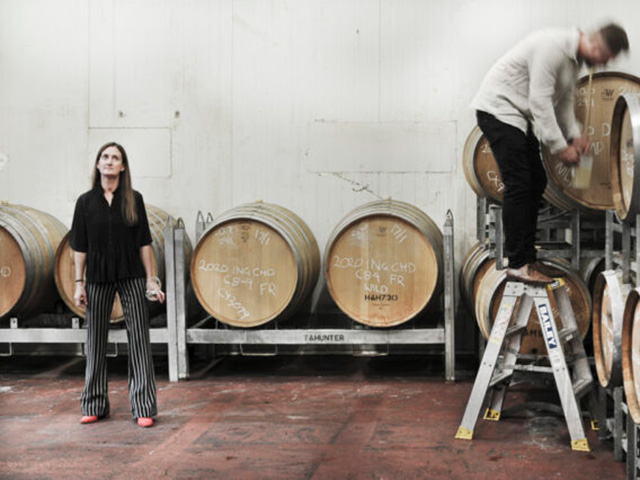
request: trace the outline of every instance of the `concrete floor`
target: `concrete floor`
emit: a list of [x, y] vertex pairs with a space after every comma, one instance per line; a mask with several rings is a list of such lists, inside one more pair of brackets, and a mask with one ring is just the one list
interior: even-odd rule
[[[112, 417], [93, 425], [79, 425], [79, 399], [83, 382], [84, 359], [73, 357], [12, 357], [0, 359], [0, 479], [155, 479], [160, 478], [183, 479], [493, 479], [624, 479], [624, 464], [614, 462], [611, 441], [598, 441], [594, 432], [587, 433], [592, 453], [571, 452], [564, 418], [523, 409], [497, 423], [479, 421], [473, 442], [453, 440], [472, 386], [473, 372], [454, 385], [442, 381], [443, 366], [437, 357], [398, 356], [377, 358], [295, 356], [242, 358], [227, 357], [215, 366], [205, 360], [194, 366], [192, 381], [168, 383], [165, 359], [156, 357], [160, 414], [153, 429], [143, 429], [132, 423], [127, 396], [126, 358], [109, 359]], [[507, 396], [507, 405], [522, 405], [532, 392], [520, 391]]]

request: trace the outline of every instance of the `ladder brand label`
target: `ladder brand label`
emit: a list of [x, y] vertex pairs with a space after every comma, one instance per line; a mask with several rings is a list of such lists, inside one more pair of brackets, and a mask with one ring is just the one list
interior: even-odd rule
[[549, 348], [557, 348], [558, 344], [556, 338], [554, 334], [550, 313], [546, 305], [542, 304], [538, 307], [539, 316], [542, 326]]

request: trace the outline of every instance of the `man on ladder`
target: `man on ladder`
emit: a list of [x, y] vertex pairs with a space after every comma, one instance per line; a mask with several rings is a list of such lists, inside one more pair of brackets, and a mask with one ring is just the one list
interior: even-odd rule
[[589, 35], [576, 29], [540, 31], [529, 36], [513, 47], [489, 70], [472, 104], [477, 113], [478, 125], [488, 139], [505, 186], [502, 211], [505, 234], [505, 253], [509, 261], [508, 278], [534, 284], [547, 284], [562, 273], [544, 265], [536, 259], [535, 240], [538, 210], [547, 181], [539, 150], [539, 143], [533, 131], [533, 123], [542, 142], [569, 167], [580, 163], [580, 156], [588, 153], [590, 142], [582, 134], [574, 113], [574, 92], [579, 69], [583, 63], [590, 67], [604, 64], [629, 48], [626, 32], [618, 25], [610, 24]]
[[[577, 165], [590, 148], [590, 142], [582, 134], [574, 113], [574, 92], [579, 69], [584, 62], [590, 67], [604, 64], [629, 48], [626, 32], [619, 25], [611, 24], [589, 34], [576, 30], [550, 30], [534, 33], [509, 50], [488, 72], [472, 104], [477, 112], [478, 125], [488, 139], [505, 185], [502, 210], [505, 233], [505, 252], [509, 261], [506, 286], [461, 424], [455, 438], [470, 440], [481, 409], [488, 400], [485, 420], [499, 420], [507, 386], [516, 370], [553, 373], [574, 450], [589, 451], [589, 446], [583, 429], [579, 398], [590, 391], [593, 378], [563, 280], [552, 280], [563, 273], [537, 262], [535, 244], [538, 210], [547, 181], [532, 123], [544, 144], [568, 166]], [[536, 311], [545, 342], [550, 366], [518, 364], [520, 346], [532, 308]], [[554, 313], [559, 312], [563, 329], [558, 329]]]

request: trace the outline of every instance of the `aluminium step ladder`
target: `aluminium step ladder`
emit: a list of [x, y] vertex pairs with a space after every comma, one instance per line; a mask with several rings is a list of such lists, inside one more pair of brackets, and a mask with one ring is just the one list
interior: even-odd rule
[[[555, 279], [553, 284], [545, 286], [536, 286], [508, 280], [462, 421], [455, 437], [457, 439], [471, 440], [476, 422], [486, 398], [489, 404], [483, 419], [499, 421], [508, 384], [515, 370], [534, 372], [553, 373], [570, 436], [572, 450], [590, 451], [583, 427], [579, 399], [591, 392], [590, 402], [594, 401], [592, 374], [573, 312], [565, 283], [562, 279]], [[551, 367], [517, 363], [523, 335], [526, 330], [531, 310], [535, 306], [546, 346]], [[560, 312], [563, 329], [558, 331], [553, 311]], [[597, 429], [597, 423], [592, 420], [592, 428]], [[570, 362], [566, 360], [564, 349]]]

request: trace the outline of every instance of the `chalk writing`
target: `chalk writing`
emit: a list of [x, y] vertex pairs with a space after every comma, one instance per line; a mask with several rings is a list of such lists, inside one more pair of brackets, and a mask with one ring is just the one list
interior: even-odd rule
[[265, 283], [260, 283], [259, 287], [260, 295], [268, 294], [274, 296], [276, 296], [277, 290], [277, 284], [273, 282], [269, 282]]
[[399, 225], [394, 223], [394, 224], [391, 230], [391, 233], [398, 243], [402, 243], [407, 237], [407, 230]]
[[267, 231], [257, 228], [256, 227], [255, 235], [254, 235], [260, 244], [264, 245], [268, 245], [270, 240], [270, 233]]
[[250, 278], [245, 278], [237, 277], [229, 275], [225, 275], [223, 279], [224, 283], [234, 288], [241, 286], [247, 286], [251, 290], [253, 286], [253, 280]]
[[626, 173], [629, 177], [633, 177], [635, 164], [634, 159], [632, 153], [627, 150], [622, 150], [622, 168]]
[[11, 274], [11, 268], [8, 266], [4, 266], [0, 268], [0, 277], [4, 277], [6, 278], [10, 276]]
[[640, 93], [640, 88], [636, 87], [631, 87], [627, 85], [620, 85], [618, 88], [618, 94], [620, 95], [626, 93]]
[[235, 265], [230, 267], [230, 265], [213, 262], [208, 262], [204, 259], [201, 259], [198, 265], [198, 269], [203, 271], [221, 273], [229, 273], [233, 275], [260, 277], [274, 277], [276, 273], [275, 269], [270, 267], [265, 268], [257, 266], [254, 267], [248, 266]]
[[372, 292], [377, 293], [386, 294], [390, 291], [389, 290], [388, 286], [384, 285], [373, 284], [369, 284], [365, 283], [364, 286], [364, 291], [367, 292]]
[[568, 186], [571, 182], [572, 177], [571, 176], [571, 168], [566, 166], [563, 163], [559, 162], [555, 165], [555, 168], [556, 172], [562, 181]]
[[204, 271], [216, 272], [221, 273], [226, 273], [229, 271], [229, 267], [225, 264], [213, 263], [207, 263], [203, 258], [198, 265], [198, 269]]
[[240, 320], [250, 316], [250, 314], [241, 302], [237, 301], [236, 297], [231, 294], [226, 288], [219, 288], [218, 291], [218, 295], [226, 301], [228, 306], [234, 310], [235, 310], [238, 315]]
[[489, 184], [492, 184], [498, 193], [502, 192], [504, 189], [504, 184], [501, 180], [501, 178], [498, 172], [491, 170], [490, 170], [486, 172], [486, 173]]
[[225, 227], [220, 227], [214, 234], [214, 236], [217, 240], [219, 244], [234, 244], [233, 239], [233, 226], [229, 226]]
[[358, 239], [359, 240], [363, 240], [365, 239], [365, 235], [368, 229], [368, 223], [364, 222], [362, 222], [357, 228], [352, 230], [351, 235], [353, 237]]
[[483, 142], [480, 148], [480, 152], [483, 154], [493, 154], [492, 149], [491, 151], [490, 145], [487, 141]]
[[338, 268], [360, 268], [364, 262], [362, 258], [355, 259], [350, 257], [341, 257], [336, 254], [333, 258], [333, 262], [332, 266]]

